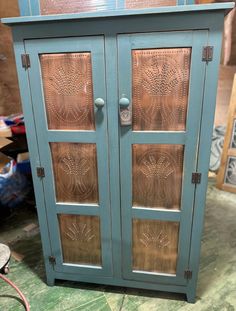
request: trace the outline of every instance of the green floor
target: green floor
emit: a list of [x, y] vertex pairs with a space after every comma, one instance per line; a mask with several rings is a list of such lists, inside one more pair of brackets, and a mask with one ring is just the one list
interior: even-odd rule
[[[208, 189], [205, 228], [202, 243], [201, 263], [197, 294], [197, 301], [194, 305], [186, 303], [184, 295], [169, 294], [150, 291], [119, 288], [71, 282], [57, 282], [55, 287], [48, 287], [45, 283], [45, 275], [41, 251], [41, 243], [39, 234], [26, 234], [22, 229], [29, 223], [37, 221], [34, 212], [22, 209], [21, 213], [17, 212], [2, 222], [0, 228], [0, 242], [10, 243], [11, 249], [25, 257], [20, 262], [12, 258], [11, 261], [9, 278], [19, 286], [29, 300], [32, 311], [59, 311], [63, 310], [108, 311], [144, 310], [151, 311], [157, 310], [164, 311], [188, 310], [231, 311], [236, 310], [236, 195], [216, 190], [211, 182]], [[0, 311], [13, 311], [24, 310], [14, 290], [0, 280]]]

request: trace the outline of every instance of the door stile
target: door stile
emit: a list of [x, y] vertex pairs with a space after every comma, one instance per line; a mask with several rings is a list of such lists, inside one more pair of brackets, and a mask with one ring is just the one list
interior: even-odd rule
[[105, 36], [105, 56], [106, 74], [107, 108], [108, 117], [107, 120], [108, 125], [109, 165], [109, 174], [110, 196], [110, 202], [111, 210], [110, 208], [112, 226], [112, 254], [113, 276], [122, 279], [121, 266], [122, 259], [121, 240], [121, 225], [120, 180], [120, 157], [119, 153], [120, 151], [119, 140], [120, 134], [117, 99], [118, 97], [118, 80], [117, 69], [118, 65], [117, 48], [117, 41], [115, 36], [109, 34]]

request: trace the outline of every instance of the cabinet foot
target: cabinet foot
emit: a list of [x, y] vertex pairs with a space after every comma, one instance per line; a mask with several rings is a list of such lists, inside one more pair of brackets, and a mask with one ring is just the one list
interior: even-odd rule
[[195, 303], [196, 301], [196, 296], [195, 291], [188, 291], [186, 294], [187, 298], [187, 302], [191, 303]]
[[51, 276], [47, 277], [47, 280], [46, 281], [48, 286], [54, 286], [55, 284], [55, 278], [53, 277], [49, 277]]

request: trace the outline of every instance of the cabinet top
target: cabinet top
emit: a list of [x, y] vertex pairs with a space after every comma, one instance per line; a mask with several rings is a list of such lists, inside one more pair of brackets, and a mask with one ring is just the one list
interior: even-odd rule
[[136, 9], [130, 9], [128, 10], [120, 9], [105, 11], [100, 11], [81, 13], [64, 14], [48, 15], [26, 16], [9, 18], [5, 18], [1, 19], [1, 22], [8, 25], [12, 25], [26, 23], [28, 24], [33, 23], [49, 22], [58, 21], [79, 20], [82, 19], [99, 18], [114, 17], [123, 16], [146, 15], [153, 14], [192, 13], [196, 12], [197, 13], [204, 11], [225, 11], [226, 15], [230, 10], [234, 8], [235, 4], [234, 2], [228, 2], [226, 3], [222, 3], [190, 5], [183, 5], [154, 8]]

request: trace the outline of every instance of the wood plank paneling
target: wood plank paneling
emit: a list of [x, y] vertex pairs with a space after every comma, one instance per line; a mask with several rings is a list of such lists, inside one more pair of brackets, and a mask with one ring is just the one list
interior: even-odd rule
[[217, 182], [216, 184], [219, 189], [236, 193], [236, 75], [235, 73], [230, 103], [228, 115], [228, 122], [225, 137], [222, 156], [221, 161], [221, 165], [217, 177]]
[[133, 206], [140, 206], [150, 208], [180, 209], [181, 203], [182, 175], [183, 165], [183, 158], [184, 146], [180, 145], [162, 145], [134, 144], [132, 148], [132, 170]]
[[[7, 115], [21, 112], [21, 106], [17, 75], [13, 47], [11, 29], [0, 22], [0, 115]], [[12, 17], [19, 16], [18, 1], [16, 0], [7, 1], [5, 0], [0, 0], [0, 18], [8, 17]]]
[[42, 77], [44, 90], [45, 102], [48, 120], [48, 125], [49, 129], [80, 130], [92, 130], [95, 128], [94, 121], [93, 94], [92, 78], [91, 57], [91, 53], [66, 53], [62, 54], [42, 54], [40, 57], [42, 72]]
[[236, 67], [230, 66], [225, 66], [221, 65], [220, 67], [218, 84], [216, 108], [214, 125], [216, 126], [223, 125], [227, 126], [228, 111], [230, 100], [231, 95], [234, 76], [236, 72]]
[[232, 23], [232, 30], [233, 28], [232, 35], [232, 39], [231, 44], [232, 42], [231, 48], [231, 52], [230, 59], [228, 65], [236, 65], [236, 30], [235, 32], [236, 26], [236, 9], [234, 9], [234, 15]]
[[190, 70], [191, 48], [171, 48], [167, 49], [156, 49], [132, 50], [132, 88], [133, 130], [173, 130], [180, 131], [185, 130], [188, 100]]
[[61, 143], [50, 143], [51, 147], [53, 167], [57, 202], [87, 203], [98, 203], [98, 185], [97, 162], [96, 144]]
[[40, 0], [40, 4], [41, 12], [42, 15], [55, 14], [76, 13], [84, 12], [88, 12], [100, 10], [104, 10], [108, 8], [108, 1], [106, 0], [101, 0], [97, 1], [91, 0], [69, 0], [71, 1], [65, 0]]
[[99, 217], [93, 216], [86, 216], [66, 215], [62, 214], [64, 215], [59, 215], [59, 222], [61, 241], [62, 247], [63, 261], [66, 263], [89, 264], [94, 265], [101, 266], [101, 251], [100, 228], [100, 222]]
[[133, 243], [132, 247], [133, 253], [133, 270], [141, 270], [151, 272], [155, 272], [175, 274], [177, 261], [178, 251], [179, 223], [177, 222], [172, 222], [152, 220], [147, 220], [133, 219]]
[[166, 6], [171, 6], [176, 5], [176, 0], [150, 0], [146, 1], [142, 0], [126, 0], [125, 3], [125, 8], [130, 9], [145, 8]]

